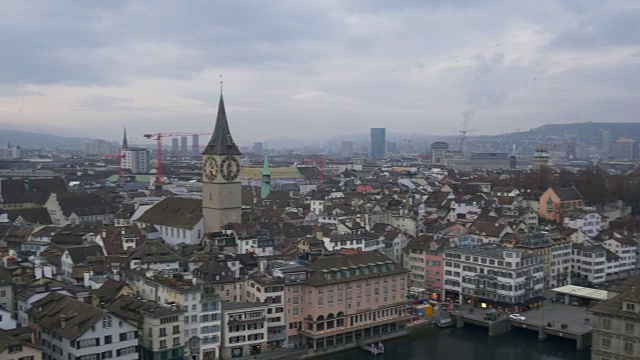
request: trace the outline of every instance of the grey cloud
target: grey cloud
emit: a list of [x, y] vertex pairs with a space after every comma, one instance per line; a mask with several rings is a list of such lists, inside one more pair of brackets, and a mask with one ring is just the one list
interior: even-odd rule
[[78, 107], [83, 110], [89, 110], [99, 112], [131, 111], [154, 111], [154, 108], [144, 108], [133, 105], [133, 100], [125, 98], [101, 95], [92, 95], [85, 98], [78, 102], [77, 103]]
[[640, 9], [621, 9], [611, 13], [601, 13], [593, 15], [582, 21], [578, 25], [567, 30], [561, 33], [549, 44], [554, 47], [573, 49], [581, 49], [622, 45], [640, 45]]

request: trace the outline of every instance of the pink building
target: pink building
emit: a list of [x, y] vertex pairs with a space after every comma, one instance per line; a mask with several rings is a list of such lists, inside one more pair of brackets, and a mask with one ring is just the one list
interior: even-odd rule
[[434, 300], [442, 300], [444, 291], [443, 280], [444, 271], [443, 254], [449, 240], [445, 238], [435, 239], [430, 235], [420, 235], [410, 241], [404, 250], [404, 255], [405, 267], [410, 270], [409, 279], [409, 287], [420, 289], [425, 289], [428, 297]]
[[320, 257], [307, 266], [300, 266], [281, 270], [285, 282], [286, 320], [288, 347], [305, 346], [316, 349], [354, 342], [357, 338], [374, 336], [388, 333], [403, 328], [409, 316], [406, 309], [408, 288], [407, 283], [408, 270], [377, 251], [363, 253]]

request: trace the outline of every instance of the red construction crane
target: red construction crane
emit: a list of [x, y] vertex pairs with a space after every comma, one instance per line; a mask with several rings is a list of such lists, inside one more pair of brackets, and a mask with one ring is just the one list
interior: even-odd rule
[[[304, 164], [313, 163], [311, 164], [316, 164], [318, 165], [319, 175], [319, 181], [318, 186], [320, 189], [323, 185], [324, 181], [324, 163], [325, 159], [323, 154], [320, 154], [318, 159], [316, 161], [315, 159], [311, 160], [303, 159], [297, 162]], [[326, 159], [330, 161], [332, 160], [330, 159]]]
[[166, 133], [160, 133], [144, 134], [144, 137], [147, 139], [155, 140], [157, 147], [157, 173], [156, 186], [163, 186], [162, 158], [162, 137], [177, 137], [199, 135], [207, 135], [211, 136], [213, 134], [210, 132], [195, 133], [179, 132], [168, 132]]

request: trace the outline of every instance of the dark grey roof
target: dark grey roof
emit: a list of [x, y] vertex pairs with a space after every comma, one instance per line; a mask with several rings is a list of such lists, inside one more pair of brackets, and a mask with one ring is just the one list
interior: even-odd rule
[[221, 93], [219, 103], [219, 107], [215, 126], [213, 134], [202, 154], [205, 155], [241, 155], [240, 150], [232, 139], [227, 120], [223, 97]]
[[90, 244], [92, 245], [68, 246], [67, 250], [71, 259], [76, 266], [82, 264], [87, 264], [90, 257], [100, 257], [104, 256], [102, 249], [98, 244]]
[[199, 199], [176, 197], [167, 197], [149, 209], [135, 221], [141, 223], [159, 225], [178, 228], [191, 229], [202, 219], [202, 201]]
[[[29, 313], [34, 319], [37, 324], [56, 333], [69, 340], [74, 340], [89, 330], [89, 328], [103, 317], [107, 312], [103, 310], [84, 303], [76, 299], [54, 292], [52, 292], [43, 298], [33, 303]], [[61, 326], [64, 318], [65, 325]]]
[[556, 194], [560, 197], [561, 201], [572, 201], [583, 200], [583, 197], [578, 191], [575, 187], [569, 187], [567, 188], [555, 188], [553, 189]]

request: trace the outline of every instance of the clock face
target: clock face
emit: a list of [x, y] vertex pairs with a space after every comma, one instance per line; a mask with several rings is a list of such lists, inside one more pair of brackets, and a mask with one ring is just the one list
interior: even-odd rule
[[203, 173], [203, 177], [208, 181], [212, 182], [216, 180], [218, 173], [218, 163], [216, 159], [212, 157], [208, 157], [204, 160]]
[[227, 181], [234, 181], [239, 176], [240, 170], [240, 164], [236, 157], [232, 156], [226, 156], [221, 163], [220, 169], [222, 178]]

